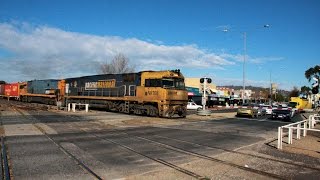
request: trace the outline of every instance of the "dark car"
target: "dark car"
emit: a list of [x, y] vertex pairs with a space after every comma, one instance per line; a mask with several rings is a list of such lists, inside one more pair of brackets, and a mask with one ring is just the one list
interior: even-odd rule
[[287, 121], [291, 121], [291, 110], [287, 109], [276, 109], [272, 110], [272, 113], [271, 118], [274, 119], [281, 119]]

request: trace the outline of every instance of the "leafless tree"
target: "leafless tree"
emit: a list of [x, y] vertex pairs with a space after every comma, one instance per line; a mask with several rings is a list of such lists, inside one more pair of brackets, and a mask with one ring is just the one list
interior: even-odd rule
[[130, 63], [129, 59], [124, 55], [122, 53], [118, 53], [120, 54], [115, 55], [111, 61], [112, 62], [107, 62], [101, 65], [100, 68], [100, 72], [106, 74], [126, 73], [130, 73], [135, 71], [135, 66], [131, 64]]

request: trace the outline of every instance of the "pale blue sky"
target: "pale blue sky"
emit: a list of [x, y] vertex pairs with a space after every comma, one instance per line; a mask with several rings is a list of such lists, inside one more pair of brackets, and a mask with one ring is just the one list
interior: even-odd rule
[[[247, 59], [246, 66], [246, 85], [253, 85], [267, 87], [270, 82], [270, 78], [282, 88], [291, 90], [293, 86], [300, 87], [304, 85], [311, 86], [304, 76], [305, 70], [319, 64], [320, 40], [320, 1], [316, 0], [183, 0], [79, 0], [59, 0], [0, 0], [0, 79], [8, 81], [18, 81], [45, 78], [60, 78], [92, 74], [96, 73], [97, 66], [102, 62], [112, 58], [115, 54], [120, 52], [126, 55], [136, 66], [137, 71], [141, 70], [180, 69], [186, 77], [198, 77], [207, 76], [212, 78], [214, 83], [218, 85], [242, 85], [242, 73], [244, 41], [243, 33], [246, 32]], [[263, 28], [267, 23], [270, 28]]]

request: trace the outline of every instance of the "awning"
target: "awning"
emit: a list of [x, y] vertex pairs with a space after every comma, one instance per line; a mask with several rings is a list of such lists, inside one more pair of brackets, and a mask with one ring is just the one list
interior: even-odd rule
[[199, 88], [190, 87], [186, 87], [186, 89], [188, 92], [188, 96], [201, 96], [203, 95], [199, 93]]

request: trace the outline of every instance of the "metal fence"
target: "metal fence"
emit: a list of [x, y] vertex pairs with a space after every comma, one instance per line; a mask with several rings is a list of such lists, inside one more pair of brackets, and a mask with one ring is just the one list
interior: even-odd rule
[[[284, 126], [278, 127], [278, 143], [277, 147], [278, 149], [282, 149], [283, 138], [287, 135], [288, 137], [288, 144], [292, 144], [293, 142], [293, 138], [294, 132], [296, 135], [296, 139], [301, 139], [301, 130], [304, 138], [307, 134], [307, 131], [315, 131], [320, 132], [320, 130], [314, 128], [316, 124], [316, 123], [320, 122], [320, 115], [316, 114], [312, 115], [310, 115], [308, 119], [294, 123], [289, 124]], [[287, 133], [283, 132], [287, 129]]]

